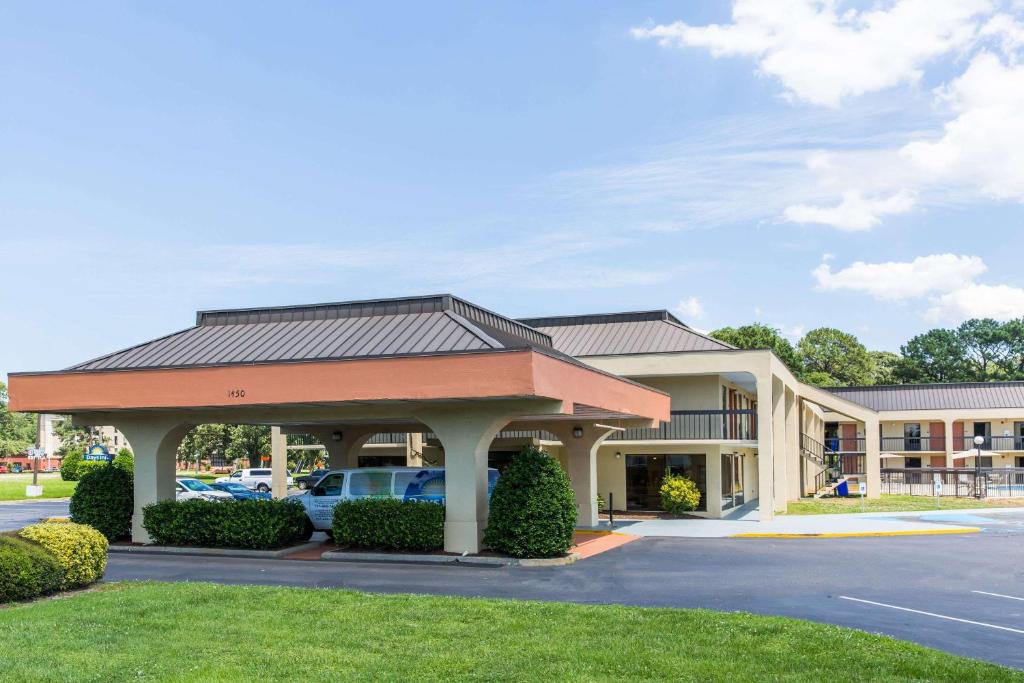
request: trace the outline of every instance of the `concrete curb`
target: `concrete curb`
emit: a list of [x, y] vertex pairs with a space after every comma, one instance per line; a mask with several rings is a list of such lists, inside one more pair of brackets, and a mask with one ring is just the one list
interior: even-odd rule
[[580, 557], [576, 552], [564, 557], [536, 559], [524, 559], [500, 557], [473, 556], [433, 555], [345, 551], [331, 550], [323, 553], [320, 559], [339, 562], [367, 562], [390, 563], [443, 565], [458, 565], [499, 567], [506, 566], [539, 567], [562, 566], [574, 563]]
[[728, 538], [779, 538], [783, 539], [802, 538], [839, 538], [905, 536], [928, 535], [963, 534], [980, 533], [980, 528], [967, 528], [920, 530], [908, 530], [865, 532], [834, 532], [812, 533], [752, 533], [734, 534]]
[[317, 541], [275, 550], [254, 550], [230, 548], [202, 548], [148, 545], [138, 546], [110, 545], [107, 550], [112, 553], [168, 555], [183, 555], [202, 556], [277, 559], [284, 558], [293, 553], [308, 550], [319, 547], [322, 543]]

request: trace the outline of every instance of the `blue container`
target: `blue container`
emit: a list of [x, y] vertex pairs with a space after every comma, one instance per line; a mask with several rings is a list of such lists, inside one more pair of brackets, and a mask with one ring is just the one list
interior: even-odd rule
[[840, 496], [845, 497], [849, 496], [849, 481], [843, 481], [835, 488], [836, 495]]

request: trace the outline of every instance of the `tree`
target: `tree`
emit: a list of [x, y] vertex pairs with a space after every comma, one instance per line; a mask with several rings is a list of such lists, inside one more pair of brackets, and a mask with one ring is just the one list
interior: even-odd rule
[[177, 458], [179, 462], [194, 464], [197, 454], [201, 460], [212, 461], [217, 456], [226, 458], [232, 438], [230, 425], [213, 423], [199, 425], [191, 430], [183, 438], [177, 449]]
[[791, 343], [781, 335], [777, 329], [758, 323], [737, 327], [729, 327], [721, 328], [712, 332], [709, 336], [741, 349], [769, 349], [793, 371], [798, 373], [800, 368], [797, 355]]
[[988, 381], [998, 374], [999, 364], [1010, 354], [1009, 341], [1002, 324], [992, 319], [973, 319], [963, 322], [956, 331], [962, 346], [965, 360], [970, 368], [971, 378], [975, 381]]
[[995, 361], [1003, 378], [1010, 380], [1024, 380], [1024, 318], [1013, 320], [1003, 323], [1003, 333], [1005, 337], [1006, 351], [1003, 356]]
[[91, 436], [88, 428], [74, 425], [69, 415], [62, 419], [53, 421], [53, 430], [61, 445], [57, 451], [63, 458], [72, 453], [81, 453], [85, 451], [91, 442]]
[[36, 427], [36, 415], [25, 413], [10, 412], [7, 408], [8, 400], [6, 385], [0, 381], [0, 457], [8, 457], [17, 455], [34, 446], [37, 438]]
[[872, 383], [872, 360], [863, 344], [853, 335], [834, 328], [818, 328], [807, 333], [798, 343], [797, 350], [805, 381], [816, 383], [822, 386], [864, 385]]
[[902, 361], [901, 357], [897, 354], [887, 351], [868, 351], [872, 367], [872, 379], [871, 384], [880, 385], [889, 385], [899, 383], [899, 373]]
[[227, 450], [228, 457], [232, 459], [247, 458], [251, 467], [259, 467], [261, 463], [261, 456], [270, 456], [270, 427], [262, 425], [235, 425], [230, 428], [231, 442]]
[[957, 331], [937, 328], [914, 337], [901, 347], [902, 362], [898, 371], [900, 382], [913, 383], [958, 382], [973, 379], [962, 342]]

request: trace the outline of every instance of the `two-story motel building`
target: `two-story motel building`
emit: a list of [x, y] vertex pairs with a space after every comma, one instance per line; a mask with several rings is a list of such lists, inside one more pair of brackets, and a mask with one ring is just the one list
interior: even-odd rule
[[[596, 525], [598, 496], [618, 511], [657, 510], [659, 483], [667, 472], [691, 477], [703, 493], [699, 515], [716, 518], [756, 508], [758, 519], [769, 520], [788, 503], [821, 488], [829, 454], [840, 453], [843, 475], [866, 484], [869, 498], [881, 495], [883, 465], [914, 466], [926, 454], [930, 464], [956, 465], [959, 442], [987, 425], [994, 462], [1020, 464], [1024, 419], [1024, 384], [918, 390], [930, 400], [891, 407], [875, 397], [898, 395], [894, 388], [826, 390], [801, 383], [770, 350], [740, 350], [701, 334], [663, 310], [513, 320], [448, 294], [398, 299], [199, 312], [193, 327], [56, 372], [11, 373], [10, 403], [13, 410], [72, 414], [78, 424], [113, 425], [130, 441], [136, 456], [135, 540], [147, 540], [140, 523], [141, 506], [173, 495], [174, 451], [189, 428], [208, 421], [272, 425], [275, 493], [283, 496], [287, 434], [307, 434], [325, 447], [331, 467], [383, 464], [444, 464], [448, 472], [447, 549], [476, 552], [486, 517], [486, 466], [502, 467], [525, 442], [538, 443], [563, 462], [573, 483], [581, 526]], [[966, 391], [974, 403], [962, 406], [955, 397]]]

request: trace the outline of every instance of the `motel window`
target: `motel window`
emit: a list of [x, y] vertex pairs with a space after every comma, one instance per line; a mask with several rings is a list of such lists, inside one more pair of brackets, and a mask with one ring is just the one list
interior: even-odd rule
[[324, 495], [331, 496], [340, 496], [342, 493], [342, 489], [344, 481], [344, 473], [332, 473], [323, 478], [318, 485], [319, 488], [324, 490]]
[[905, 459], [904, 464], [905, 468], [921, 468], [922, 464], [922, 461], [920, 457], [909, 457]]

